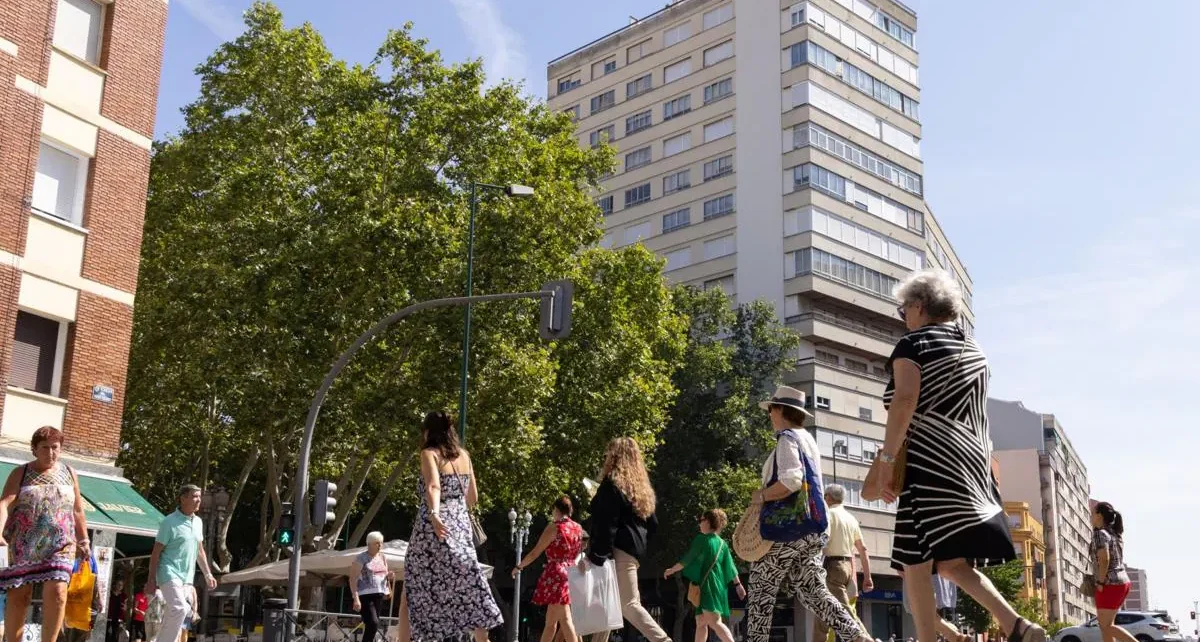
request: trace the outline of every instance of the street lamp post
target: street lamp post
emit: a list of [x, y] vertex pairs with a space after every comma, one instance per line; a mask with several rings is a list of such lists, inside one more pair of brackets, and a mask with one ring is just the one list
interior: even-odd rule
[[[532, 518], [530, 513], [527, 509], [522, 516], [514, 509], [510, 509], [508, 516], [510, 524], [510, 537], [515, 549], [517, 566], [522, 560], [524, 546], [526, 545]], [[520, 617], [520, 591], [522, 571], [518, 568], [514, 581], [513, 608], [511, 640], [517, 642], [519, 637]]]
[[[534, 189], [523, 185], [513, 184], [505, 186], [482, 183], [471, 181], [470, 186], [469, 199], [469, 213], [466, 282], [465, 297], [471, 297], [473, 293], [473, 260], [475, 225], [480, 189], [488, 189], [502, 192], [511, 197], [528, 197], [534, 195]], [[462, 360], [460, 384], [459, 421], [459, 442], [465, 445], [466, 429], [471, 326], [471, 304], [464, 305], [464, 327], [462, 345]]]

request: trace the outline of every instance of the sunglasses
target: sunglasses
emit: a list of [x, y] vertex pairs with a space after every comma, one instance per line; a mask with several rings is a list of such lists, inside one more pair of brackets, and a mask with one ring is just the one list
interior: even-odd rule
[[906, 320], [906, 316], [905, 305], [900, 305], [902, 306], [898, 306], [896, 310], [898, 315], [901, 320]]

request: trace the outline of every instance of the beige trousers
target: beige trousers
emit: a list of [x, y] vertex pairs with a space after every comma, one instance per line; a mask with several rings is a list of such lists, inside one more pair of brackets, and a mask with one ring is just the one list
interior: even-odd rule
[[[848, 560], [827, 560], [824, 565], [826, 572], [826, 586], [837, 601], [848, 607], [852, 616], [857, 617], [854, 607], [855, 602], [854, 595], [857, 591], [855, 586], [856, 580], [854, 575], [852, 562]], [[814, 633], [814, 640], [819, 642], [826, 640], [829, 636], [829, 627], [822, 619], [816, 618]]]
[[[642, 605], [638, 585], [638, 577], [639, 561], [632, 556], [618, 549], [614, 549], [614, 559], [622, 616], [651, 642], [670, 642], [669, 637]], [[609, 632], [601, 632], [590, 636], [591, 642], [608, 642]]]

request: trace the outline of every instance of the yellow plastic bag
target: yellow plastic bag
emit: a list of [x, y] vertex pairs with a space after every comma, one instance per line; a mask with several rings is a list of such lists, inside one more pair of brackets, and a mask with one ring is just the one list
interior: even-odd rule
[[96, 581], [96, 560], [92, 556], [85, 564], [76, 559], [75, 568], [68, 585], [64, 625], [68, 628], [85, 631], [91, 631]]

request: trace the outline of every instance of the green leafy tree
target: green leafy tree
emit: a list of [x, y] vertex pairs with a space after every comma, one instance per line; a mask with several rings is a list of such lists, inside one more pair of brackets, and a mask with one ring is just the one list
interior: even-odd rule
[[[234, 550], [222, 532], [217, 544], [219, 565], [256, 563], [279, 554], [272, 543], [283, 502], [291, 500], [297, 451], [310, 398], [335, 357], [375, 321], [408, 304], [463, 292], [469, 181], [528, 184], [537, 192], [529, 199], [482, 198], [476, 226], [475, 292], [532, 291], [553, 277], [577, 281], [574, 335], [549, 347], [537, 338], [534, 300], [475, 307], [468, 445], [472, 449], [486, 507], [540, 506], [558, 489], [597, 467], [597, 444], [615, 434], [633, 434], [649, 447], [657, 443], [676, 389], [671, 378], [684, 351], [685, 325], [662, 278], [662, 262], [640, 246], [615, 252], [592, 248], [602, 235], [590, 191], [612, 164], [612, 150], [580, 148], [570, 119], [528, 99], [520, 87], [504, 81], [487, 89], [480, 62], [449, 66], [406, 26], [388, 34], [371, 64], [351, 66], [334, 58], [310, 24], [288, 29], [278, 8], [258, 1], [245, 14], [246, 31], [199, 66], [200, 96], [186, 108], [181, 132], [154, 145], [121, 462], [133, 480], [164, 508], [174, 503], [173, 490], [183, 480], [230, 488]], [[310, 475], [336, 480], [341, 490], [337, 519], [320, 540], [312, 528], [301, 539], [307, 548], [331, 546], [353, 516], [357, 521], [349, 543], [355, 544], [378, 513], [393, 515], [419, 501], [413, 489], [419, 420], [426, 409], [457, 407], [462, 309], [435, 310], [407, 320], [358, 355], [331, 392], [318, 423]], [[377, 523], [389, 536], [405, 537], [408, 523]]]
[[[654, 480], [659, 500], [660, 535], [657, 546], [659, 566], [669, 566], [687, 547], [697, 532], [696, 515], [710, 508], [723, 507], [734, 524], [740, 517], [752, 491], [759, 487], [762, 453], [770, 449], [770, 421], [757, 404], [777, 380], [794, 366], [793, 354], [800, 337], [780, 324], [771, 303], [757, 302], [735, 308], [719, 288], [705, 291], [680, 286], [675, 292], [676, 307], [690, 319], [685, 359], [673, 378], [679, 391], [655, 458]], [[674, 637], [682, 640], [684, 622], [689, 612], [683, 602], [685, 594], [679, 586]]]

